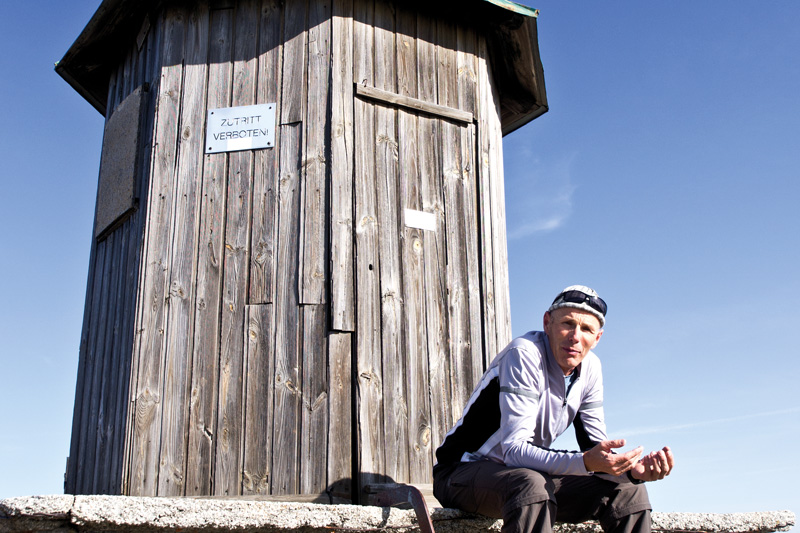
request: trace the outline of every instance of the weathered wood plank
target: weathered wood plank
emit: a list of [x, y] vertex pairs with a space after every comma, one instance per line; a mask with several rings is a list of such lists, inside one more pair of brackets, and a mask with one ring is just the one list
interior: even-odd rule
[[[420, 189], [423, 211], [437, 214], [437, 232], [423, 239], [423, 266], [428, 365], [428, 384], [430, 392], [431, 432], [431, 462], [433, 451], [443, 440], [451, 425], [451, 402], [450, 377], [451, 367], [448, 344], [449, 330], [447, 303], [445, 231], [445, 208], [442, 197], [440, 120], [420, 116], [418, 122], [418, 147], [421, 184]], [[419, 16], [417, 21], [418, 81], [419, 98], [428, 101], [437, 101], [438, 73], [436, 67], [436, 23], [428, 17]]]
[[[192, 376], [190, 414], [188, 433], [189, 442], [187, 462], [186, 495], [208, 495], [212, 493], [212, 459], [214, 455], [219, 364], [221, 287], [221, 281], [226, 194], [227, 153], [205, 155], [203, 170], [203, 187], [200, 220], [199, 252], [197, 272], [195, 321], [192, 363]], [[233, 18], [231, 10], [213, 10], [211, 14], [207, 108], [229, 107], [230, 103]]]
[[[243, 402], [244, 333], [245, 329], [244, 315], [248, 284], [250, 215], [254, 159], [252, 150], [230, 152], [228, 167], [228, 189], [226, 198], [225, 248], [222, 282], [222, 313], [221, 318], [219, 398], [217, 420], [217, 441], [215, 449], [214, 482], [214, 493], [220, 495], [237, 495], [241, 493]], [[235, 15], [233, 78], [231, 105], [235, 107], [255, 104], [259, 8], [259, 0], [240, 0], [237, 4]]]
[[153, 25], [149, 16], [146, 16], [141, 26], [136, 40], [137, 44], [136, 52], [136, 73], [137, 81], [136, 86], [149, 81], [146, 77], [147, 55], [147, 50], [153, 35]]
[[416, 99], [418, 94], [417, 85], [416, 12], [415, 8], [405, 6], [400, 2], [396, 3], [395, 26], [396, 52], [396, 74], [397, 80], [396, 90], [398, 95]]
[[327, 337], [328, 341], [328, 355], [329, 407], [327, 488], [334, 497], [338, 496], [352, 498], [352, 454], [353, 450], [352, 435], [352, 354], [352, 333], [329, 333]]
[[100, 297], [96, 311], [98, 315], [95, 332], [93, 351], [93, 358], [88, 415], [84, 423], [88, 426], [85, 433], [86, 451], [84, 467], [83, 487], [86, 492], [92, 492], [96, 490], [99, 465], [100, 442], [102, 437], [102, 419], [100, 421], [104, 378], [107, 364], [108, 349], [109, 295], [111, 285], [113, 256], [115, 237], [112, 236], [104, 242], [103, 251], [104, 258], [100, 284]]
[[300, 472], [299, 493], [304, 494], [314, 494], [324, 492], [327, 486], [328, 440], [329, 412], [328, 393], [329, 389], [328, 374], [328, 357], [326, 337], [327, 315], [326, 305], [302, 305], [301, 310], [303, 322], [302, 343], [302, 384], [301, 388], [302, 398], [301, 441], [299, 462]]
[[99, 308], [101, 295], [105, 256], [106, 244], [95, 244], [92, 265], [91, 276], [88, 280], [87, 297], [85, 311], [85, 333], [81, 342], [81, 365], [79, 369], [79, 384], [76, 388], [75, 418], [73, 422], [72, 450], [70, 457], [70, 466], [73, 473], [72, 482], [74, 493], [79, 494], [88, 492], [88, 488], [83, 484], [86, 476], [87, 464], [89, 417], [92, 393], [92, 378], [94, 371], [96, 356], [96, 333], [100, 317]]
[[[426, 238], [425, 232], [416, 228], [402, 227], [401, 254], [403, 289], [403, 353], [406, 364], [406, 392], [408, 408], [407, 432], [408, 436], [408, 482], [429, 481], [432, 468], [430, 442], [430, 392], [428, 382], [427, 333], [425, 313], [424, 270], [423, 242]], [[417, 115], [400, 110], [398, 116], [399, 187], [400, 191], [398, 207], [402, 215], [405, 208], [422, 211], [422, 207]], [[407, 9], [399, 8], [396, 16], [397, 64], [398, 91], [402, 96], [417, 97], [417, 76], [416, 13]]]
[[[91, 492], [104, 494], [118, 492], [111, 487], [119, 486], [119, 467], [122, 451], [117, 446], [125, 436], [125, 428], [117, 410], [126, 411], [124, 400], [118, 397], [119, 389], [126, 389], [130, 375], [130, 368], [118, 368], [122, 359], [129, 360], [131, 345], [127, 344], [122, 348], [120, 329], [133, 322], [134, 313], [126, 309], [121, 300], [125, 295], [121, 288], [123, 271], [126, 267], [124, 255], [127, 249], [130, 219], [115, 229], [114, 240], [106, 245], [114, 247], [108, 260], [113, 262], [111, 269], [112, 280], [109, 286], [109, 309], [105, 324], [107, 331], [106, 344], [103, 350], [104, 367], [101, 390], [94, 393], [102, 398], [97, 420], [98, 430], [96, 444], [95, 467]], [[107, 101], [107, 117], [110, 118], [121, 100], [129, 95], [125, 92], [131, 82], [131, 62], [130, 52], [125, 61], [121, 63], [109, 82], [109, 93]], [[125, 90], [117, 90], [124, 85]], [[96, 227], [93, 236], [99, 231]], [[141, 135], [141, 129], [136, 133]]]
[[144, 316], [140, 311], [142, 303], [140, 290], [144, 285], [147, 269], [145, 265], [146, 255], [148, 206], [151, 195], [151, 178], [153, 170], [152, 160], [155, 147], [155, 125], [157, 120], [158, 94], [162, 61], [162, 50], [164, 39], [164, 21], [160, 17], [153, 25], [142, 50], [144, 81], [150, 83], [150, 89], [140, 131], [143, 136], [139, 143], [141, 153], [138, 167], [140, 174], [138, 185], [139, 208], [132, 217], [136, 220], [136, 238], [131, 240], [132, 269], [129, 273], [129, 289], [130, 313], [134, 316], [129, 336], [131, 343], [129, 354], [130, 376], [127, 393], [124, 450], [121, 477], [121, 493], [130, 495], [133, 475], [133, 454], [136, 432], [136, 405], [138, 377], [141, 364], [139, 353], [143, 331]]
[[[128, 399], [132, 370], [131, 363], [132, 359], [134, 318], [136, 305], [137, 283], [139, 266], [138, 253], [141, 240], [142, 222], [141, 212], [138, 211], [122, 225], [124, 247], [121, 265], [124, 274], [120, 281], [122, 288], [122, 294], [118, 304], [120, 311], [120, 326], [115, 331], [115, 342], [114, 349], [119, 355], [117, 365], [118, 380], [115, 391], [113, 427], [115, 427], [111, 447], [114, 451], [108, 468], [111, 474], [108, 494], [121, 494], [124, 476], [126, 430], [127, 430]], [[141, 133], [143, 141], [149, 141], [149, 134]]]
[[474, 117], [471, 112], [466, 112], [456, 108], [431, 103], [415, 98], [398, 94], [393, 92], [379, 89], [359, 84], [356, 84], [356, 91], [358, 95], [387, 104], [442, 117], [465, 123], [472, 123]]
[[111, 458], [114, 451], [111, 446], [115, 429], [114, 427], [115, 389], [119, 380], [118, 365], [120, 357], [119, 350], [115, 349], [118, 339], [117, 333], [120, 326], [122, 308], [120, 305], [122, 297], [122, 260], [126, 234], [123, 228], [119, 228], [108, 237], [111, 250], [111, 277], [108, 288], [108, 306], [106, 310], [106, 338], [103, 350], [103, 368], [100, 387], [99, 400], [100, 404], [96, 423], [98, 428], [96, 458], [96, 466], [93, 483], [93, 492], [97, 494], [108, 494], [112, 474], [110, 470]]
[[185, 494], [188, 407], [189, 403], [190, 379], [194, 321], [199, 222], [197, 216], [200, 209], [200, 193], [202, 186], [202, 178], [207, 70], [209, 15], [208, 2], [199, 2], [193, 6], [194, 12], [186, 20], [186, 64], [184, 72], [176, 173], [181, 177], [176, 182], [174, 232], [171, 250], [169, 280], [169, 306], [167, 314], [166, 354], [161, 446], [157, 495], [162, 496], [177, 496]]
[[135, 84], [135, 56], [133, 52], [136, 48], [135, 44], [131, 43], [123, 63], [123, 92], [121, 96], [123, 100], [133, 91], [136, 86]]
[[[462, 171], [459, 195], [461, 203], [460, 208], [463, 212], [465, 257], [469, 326], [469, 349], [466, 354], [470, 359], [471, 379], [465, 385], [470, 393], [483, 373], [483, 321], [481, 271], [479, 252], [476, 157], [476, 142], [475, 127], [473, 123], [468, 123], [465, 128], [461, 128], [461, 147]], [[458, 108], [477, 112], [477, 74], [476, 57], [477, 45], [475, 31], [471, 28], [460, 24], [457, 31], [457, 64]]]
[[83, 438], [83, 432], [85, 411], [88, 407], [88, 400], [91, 389], [88, 378], [91, 374], [91, 365], [90, 348], [93, 338], [92, 319], [95, 315], [92, 310], [99, 295], [99, 287], [96, 286], [98, 273], [102, 271], [102, 256], [97, 241], [93, 239], [91, 245], [89, 268], [87, 278], [82, 329], [79, 346], [79, 359], [72, 421], [71, 440], [65, 478], [65, 492], [69, 494], [78, 494], [80, 489], [78, 479], [82, 474], [79, 465], [83, 465], [83, 452], [85, 445]]
[[[277, 148], [255, 151], [255, 172], [253, 188], [253, 214], [252, 225], [249, 303], [253, 304], [272, 303], [274, 299], [275, 283], [275, 258], [276, 194], [278, 170], [278, 155]], [[282, 10], [279, 0], [262, 0], [259, 39], [258, 82], [256, 102], [260, 104], [273, 103], [280, 109], [280, 96], [282, 60], [281, 30]], [[279, 131], [276, 127], [275, 147], [280, 145]]]
[[473, 115], [478, 115], [480, 111], [477, 98], [478, 70], [476, 57], [477, 53], [477, 36], [474, 28], [462, 24], [457, 27], [457, 48], [456, 59], [457, 63], [458, 103], [458, 108]]
[[485, 37], [479, 37], [476, 51], [478, 75], [477, 98], [479, 110], [477, 128], [478, 143], [477, 152], [477, 193], [480, 242], [481, 286], [483, 317], [483, 352], [484, 358], [483, 365], [484, 371], [499, 350], [497, 328], [497, 318], [495, 308], [495, 293], [493, 249], [493, 227], [495, 223], [492, 211], [492, 181], [491, 153], [494, 143], [488, 118], [496, 112], [491, 96], [490, 75], [487, 60], [488, 54]]
[[[485, 114], [488, 123], [487, 135], [496, 142], [490, 144], [489, 152], [491, 217], [493, 221], [491, 241], [492, 245], [492, 259], [494, 266], [494, 293], [497, 339], [497, 348], [502, 349], [511, 339], [511, 324], [508, 271], [504, 176], [502, 142], [502, 125], [500, 119], [500, 111], [499, 92], [490, 71], [488, 77], [489, 82], [483, 85], [485, 89], [484, 104], [487, 110]], [[488, 60], [488, 54], [483, 48], [480, 53]], [[494, 357], [490, 353], [487, 357]]]
[[271, 383], [274, 372], [274, 309], [272, 304], [246, 306], [247, 344], [245, 355], [246, 373], [245, 416], [244, 421], [243, 481], [242, 494], [269, 495], [271, 471], [270, 458], [273, 450], [271, 439], [273, 419], [273, 388]]
[[460, 142], [462, 165], [462, 174], [460, 182], [460, 198], [463, 211], [464, 238], [469, 326], [469, 344], [465, 356], [469, 358], [470, 380], [465, 384], [468, 396], [480, 380], [484, 370], [483, 337], [483, 319], [481, 285], [481, 276], [479, 260], [478, 223], [476, 161], [476, 137], [474, 124], [462, 129]]
[[[381, 364], [381, 321], [378, 237], [378, 220], [375, 184], [375, 106], [356, 97], [354, 103], [355, 145], [354, 186], [355, 218], [355, 260], [357, 304], [356, 319], [356, 393], [357, 470], [362, 473], [355, 491], [357, 499], [361, 486], [380, 480], [378, 474], [385, 472], [384, 457], [385, 442], [383, 417], [384, 405]], [[373, 84], [374, 76], [373, 48], [374, 44], [374, 3], [369, 0], [358, 0], [354, 5], [354, 82]]]
[[353, 331], [355, 327], [354, 273], [353, 260], [353, 159], [354, 155], [353, 90], [353, 0], [333, 0], [332, 13], [332, 56], [331, 77], [333, 90], [331, 96], [331, 204], [330, 209], [331, 231], [331, 312], [332, 328], [337, 331]]
[[169, 269], [175, 174], [181, 87], [183, 70], [184, 16], [179, 8], [168, 8], [165, 13], [161, 76], [158, 88], [158, 105], [152, 161], [150, 193], [147, 209], [148, 233], [145, 246], [142, 308], [141, 337], [136, 356], [139, 360], [139, 379], [136, 390], [134, 433], [132, 450], [130, 491], [132, 495], [156, 494], [161, 432], [162, 391], [164, 366], [164, 336], [166, 325], [167, 273]]
[[84, 331], [81, 342], [81, 353], [73, 423], [73, 429], [69, 465], [71, 474], [69, 487], [77, 494], [90, 492], [91, 475], [87, 477], [87, 473], [92, 471], [93, 467], [89, 452], [94, 453], [93, 443], [89, 440], [90, 418], [94, 383], [93, 378], [99, 358], [97, 351], [97, 332], [102, 316], [100, 308], [103, 278], [106, 271], [106, 251], [108, 243], [93, 243], [93, 255], [87, 287], [87, 294], [84, 321]]
[[446, 231], [448, 304], [450, 324], [449, 350], [452, 364], [451, 385], [453, 423], [457, 419], [469, 396], [472, 372], [471, 365], [469, 300], [466, 267], [466, 251], [463, 203], [461, 197], [461, 178], [463, 171], [461, 156], [461, 134], [460, 129], [449, 123], [443, 121], [441, 130], [443, 151], [442, 155], [443, 187], [443, 196], [445, 207], [445, 223]]
[[285, 4], [284, 11], [284, 43], [283, 74], [281, 103], [280, 124], [288, 124], [302, 121], [306, 114], [305, 109], [307, 98], [307, 51], [306, 40], [308, 0], [294, 0]]
[[114, 320], [116, 300], [116, 290], [119, 279], [119, 268], [117, 253], [120, 248], [120, 232], [116, 232], [108, 237], [107, 260], [111, 262], [107, 281], [108, 285], [104, 287], [106, 304], [103, 310], [104, 322], [98, 334], [98, 340], [103, 337], [102, 343], [99, 347], [102, 366], [93, 400], [97, 409], [92, 422], [96, 425], [94, 470], [91, 489], [93, 493], [104, 493], [102, 487], [107, 481], [108, 469], [104, 468], [108, 451], [106, 446], [107, 440], [107, 418], [110, 414], [109, 409], [109, 390], [113, 377], [113, 352]]
[[[400, 222], [398, 171], [397, 112], [395, 108], [379, 105], [375, 107], [375, 158], [374, 179], [377, 195], [378, 234], [381, 311], [381, 331], [384, 410], [384, 439], [393, 445], [383, 447], [385, 469], [382, 473], [398, 481], [408, 481], [408, 441], [405, 363], [402, 351], [402, 322], [403, 310], [400, 256]], [[374, 52], [375, 56], [374, 83], [376, 88], [390, 92], [396, 92], [396, 52], [394, 34], [394, 7], [385, 2], [375, 2]]]
[[331, 6], [329, 1], [310, 2], [308, 18], [308, 84], [305, 125], [302, 183], [302, 223], [301, 230], [299, 291], [301, 304], [318, 304], [326, 302], [328, 259], [328, 233], [327, 226], [329, 219], [327, 181], [329, 164], [330, 114], [329, 82], [331, 74]]
[[431, 428], [433, 448], [440, 444], [451, 426], [451, 404], [452, 392], [450, 387], [451, 365], [450, 351], [448, 342], [450, 326], [447, 309], [448, 302], [446, 270], [445, 223], [445, 211], [441, 188], [441, 167], [440, 152], [441, 148], [440, 129], [441, 121], [420, 117], [419, 122], [419, 137], [421, 188], [423, 211], [437, 214], [437, 233], [423, 240], [425, 303], [425, 313], [427, 333], [428, 375], [428, 385], [430, 390]]
[[[409, 482], [422, 482], [430, 479], [432, 467], [431, 459], [430, 396], [425, 307], [424, 268], [423, 241], [434, 236], [425, 235], [424, 231], [414, 228], [405, 228], [405, 237], [403, 245], [404, 315], [404, 325], [405, 357], [407, 361], [407, 379], [409, 458]], [[410, 200], [406, 205], [412, 209], [421, 210], [420, 185], [418, 175], [415, 175], [417, 160], [416, 129], [401, 123], [401, 127], [411, 134], [406, 138], [400, 137], [401, 173], [407, 177], [404, 197]]]
[[[463, 162], [460, 157], [461, 137], [459, 126], [446, 121], [441, 121], [442, 149], [443, 196], [445, 207], [445, 225], [446, 231], [448, 306], [450, 318], [450, 354], [452, 365], [451, 383], [452, 397], [452, 424], [458, 418], [471, 392], [471, 375], [470, 323], [466, 266], [466, 253], [463, 202], [461, 195], [461, 179], [463, 171]], [[437, 54], [438, 76], [438, 99], [441, 105], [458, 106], [456, 36], [457, 26], [441, 19], [438, 24]]]
[[299, 304], [297, 291], [298, 271], [300, 212], [300, 181], [302, 146], [302, 124], [281, 125], [280, 166], [280, 184], [278, 200], [278, 247], [276, 279], [282, 280], [276, 288], [275, 311], [276, 322], [274, 396], [274, 417], [279, 423], [274, 424], [272, 435], [273, 448], [271, 494], [293, 494], [298, 492], [298, 461], [301, 397], [299, 340], [300, 328]]
[[162, 63], [162, 49], [164, 45], [164, 34], [163, 29], [164, 21], [162, 17], [158, 17], [153, 23], [149, 32], [146, 43], [143, 49], [143, 71], [144, 75], [143, 82], [147, 82], [154, 86], [157, 83]]
[[119, 66], [110, 74], [108, 94], [106, 100], [106, 122], [113, 113], [113, 111], [117, 104], [117, 86], [120, 81]]
[[438, 76], [436, 53], [437, 26], [434, 19], [429, 15], [418, 13], [417, 20], [417, 72], [418, 98], [423, 101], [434, 103], [438, 103], [438, 94], [437, 90]]

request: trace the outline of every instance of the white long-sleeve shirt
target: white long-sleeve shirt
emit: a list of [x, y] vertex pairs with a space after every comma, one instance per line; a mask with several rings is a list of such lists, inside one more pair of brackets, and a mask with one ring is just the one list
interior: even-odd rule
[[567, 380], [553, 356], [546, 333], [533, 331], [515, 339], [495, 357], [470, 398], [461, 417], [437, 450], [437, 466], [466, 461], [489, 459], [511, 466], [522, 466], [555, 475], [587, 475], [581, 451], [552, 450], [553, 441], [574, 423], [579, 446], [584, 451], [607, 438], [602, 404], [603, 398], [602, 373], [599, 358], [591, 351]]

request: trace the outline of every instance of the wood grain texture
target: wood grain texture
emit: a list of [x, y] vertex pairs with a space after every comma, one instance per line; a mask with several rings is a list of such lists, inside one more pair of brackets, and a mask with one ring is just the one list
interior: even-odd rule
[[[220, 369], [214, 477], [214, 493], [220, 495], [236, 495], [241, 493], [243, 403], [243, 373], [245, 340], [244, 335], [245, 327], [244, 312], [247, 298], [252, 187], [254, 163], [252, 150], [230, 152], [228, 166], [228, 189], [226, 198], [225, 247], [222, 281], [222, 296], [220, 338]], [[235, 13], [233, 49], [234, 53], [231, 103], [233, 107], [252, 105], [255, 101], [256, 84], [259, 7], [257, 0], [239, 0]]]
[[[465, 163], [461, 157], [461, 134], [459, 126], [447, 121], [441, 121], [442, 148], [443, 201], [446, 207], [445, 216], [447, 258], [447, 284], [450, 327], [449, 348], [452, 370], [450, 385], [452, 393], [451, 406], [451, 424], [457, 420], [471, 392], [471, 348], [470, 315], [466, 258], [467, 250], [465, 239], [465, 221], [462, 179]], [[438, 100], [441, 105], [458, 106], [457, 52], [457, 27], [449, 22], [438, 20], [437, 27]]]
[[467, 123], [472, 123], [473, 119], [473, 114], [459, 109], [441, 105], [434, 104], [415, 98], [395, 93], [390, 91], [378, 89], [361, 84], [355, 86], [357, 95], [367, 98], [406, 109], [444, 117], [460, 122]]
[[274, 388], [271, 383], [274, 372], [274, 306], [270, 304], [246, 306], [247, 342], [245, 354], [245, 412], [243, 434], [244, 438], [242, 494], [266, 495], [270, 493], [272, 442], [271, 437], [273, 422]]
[[[375, 184], [376, 147], [375, 106], [356, 97], [355, 101], [354, 123], [358, 125], [355, 132], [354, 200], [355, 204], [355, 260], [357, 305], [356, 316], [356, 394], [357, 470], [361, 473], [356, 492], [365, 484], [379, 480], [378, 476], [385, 471], [384, 456], [385, 443], [383, 415], [384, 409], [382, 370], [380, 267], [377, 202]], [[354, 76], [357, 83], [374, 84], [374, 3], [364, 0], [360, 0], [354, 3]]]
[[284, 11], [283, 36], [284, 45], [283, 72], [280, 120], [280, 124], [287, 124], [301, 122], [305, 115], [305, 108], [307, 101], [307, 46], [306, 37], [308, 6], [308, 0], [292, 0], [285, 3]]
[[495, 289], [494, 274], [495, 268], [493, 252], [493, 226], [501, 221], [495, 221], [492, 210], [492, 180], [496, 175], [491, 164], [496, 142], [492, 136], [487, 111], [495, 109], [491, 98], [492, 92], [487, 54], [486, 41], [485, 37], [479, 37], [476, 48], [477, 77], [478, 81], [476, 92], [477, 105], [481, 111], [477, 125], [477, 192], [480, 245], [481, 282], [483, 328], [483, 368], [487, 369], [491, 361], [502, 347], [498, 345], [498, 327], [495, 306]]
[[328, 181], [330, 150], [330, 99], [329, 82], [331, 74], [331, 6], [329, 1], [310, 2], [308, 16], [308, 61], [307, 76], [308, 84], [305, 122], [302, 189], [301, 264], [299, 286], [300, 304], [320, 304], [326, 302], [327, 279], [329, 206]]
[[327, 311], [325, 305], [302, 305], [301, 309], [303, 325], [302, 338], [302, 370], [301, 389], [302, 397], [301, 436], [299, 460], [299, 494], [315, 494], [324, 492], [327, 486], [328, 455], [328, 427], [330, 422], [329, 403], [328, 346], [326, 341]]
[[[249, 303], [254, 304], [273, 303], [275, 290], [276, 218], [278, 167], [278, 148], [255, 151], [255, 173], [253, 187], [252, 224]], [[262, 0], [259, 37], [258, 82], [256, 102], [260, 104], [275, 103], [279, 110], [281, 106], [282, 60], [283, 53], [281, 37], [282, 9], [279, 0]], [[275, 147], [280, 145], [279, 129], [275, 127]]]
[[[425, 314], [426, 300], [424, 282], [424, 241], [435, 236], [429, 232], [405, 226], [401, 231], [401, 257], [403, 288], [403, 353], [406, 363], [407, 432], [408, 438], [408, 481], [413, 482], [429, 481], [431, 475], [432, 465], [430, 414], [430, 393], [428, 377], [427, 331]], [[398, 113], [398, 151], [399, 209], [410, 209], [422, 211], [421, 174], [422, 163], [418, 138], [419, 120], [417, 115], [400, 109]], [[396, 21], [396, 40], [398, 93], [404, 96], [416, 97], [418, 93], [417, 75], [418, 65], [417, 59], [416, 14], [409, 9], [398, 9]]]
[[173, 210], [177, 159], [176, 155], [183, 70], [185, 21], [183, 12], [176, 8], [166, 9], [161, 54], [161, 76], [157, 90], [158, 99], [147, 214], [148, 226], [145, 244], [143, 287], [140, 308], [142, 314], [140, 343], [135, 355], [139, 360], [138, 384], [135, 388], [136, 398], [131, 467], [130, 494], [157, 494], [163, 398], [164, 366], [164, 337], [166, 328], [168, 283]]
[[331, 69], [332, 89], [331, 100], [331, 163], [330, 167], [331, 191], [330, 229], [331, 235], [331, 318], [332, 328], [337, 331], [354, 331], [355, 325], [353, 207], [353, 169], [354, 147], [353, 90], [353, 0], [333, 0], [332, 12], [333, 16], [332, 26]]
[[95, 333], [92, 350], [91, 393], [88, 404], [88, 413], [84, 423], [86, 427], [84, 431], [86, 445], [82, 487], [88, 492], [95, 492], [98, 472], [98, 456], [102, 436], [101, 425], [104, 373], [108, 356], [108, 315], [112, 272], [114, 244], [117, 237], [108, 238], [102, 252], [104, 257], [102, 275], [100, 282], [100, 297], [96, 308], [97, 316], [95, 323]]
[[126, 235], [124, 231], [117, 231], [110, 237], [111, 269], [108, 290], [108, 306], [105, 313], [105, 325], [106, 335], [103, 347], [103, 368], [99, 394], [99, 408], [96, 422], [97, 428], [95, 468], [92, 493], [108, 494], [111, 481], [110, 463], [113, 452], [112, 446], [114, 431], [115, 390], [120, 379], [117, 369], [121, 353], [115, 346], [123, 308], [119, 305], [122, 299], [123, 254]]
[[329, 419], [328, 434], [327, 488], [334, 496], [339, 495], [350, 497], [352, 488], [353, 445], [352, 441], [353, 377], [352, 373], [353, 337], [351, 333], [332, 333], [327, 334], [328, 344]]
[[103, 268], [98, 264], [101, 257], [98, 253], [99, 245], [93, 240], [91, 248], [83, 317], [82, 329], [79, 346], [79, 357], [72, 423], [70, 448], [65, 475], [65, 492], [69, 494], [78, 494], [83, 492], [78, 480], [82, 475], [82, 467], [84, 463], [83, 454], [86, 447], [83, 429], [84, 413], [87, 408], [91, 391], [88, 378], [91, 374], [90, 346], [93, 342], [92, 311], [95, 299], [99, 297], [99, 292], [96, 286], [98, 274]]
[[[446, 208], [442, 194], [442, 157], [441, 120], [420, 116], [418, 123], [418, 141], [420, 166], [422, 210], [436, 215], [438, 232], [423, 239], [423, 268], [425, 299], [425, 316], [427, 333], [428, 379], [431, 407], [431, 440], [434, 448], [442, 442], [451, 425], [451, 364], [448, 339], [450, 326], [448, 314], [446, 230], [445, 218]], [[427, 101], [438, 102], [438, 76], [436, 47], [437, 31], [435, 20], [419, 15], [417, 23], [418, 77], [419, 98]]]
[[[479, 226], [477, 188], [477, 138], [475, 125], [471, 123], [461, 130], [461, 143], [462, 174], [460, 180], [462, 204], [461, 208], [464, 216], [464, 237], [466, 265], [468, 305], [470, 326], [469, 351], [471, 375], [470, 380], [466, 385], [471, 391], [478, 383], [484, 371], [483, 336], [483, 303], [481, 265], [479, 251]], [[465, 26], [459, 26], [457, 33], [457, 58], [458, 108], [477, 112], [477, 70], [476, 57], [477, 45], [475, 31]]]
[[[97, 268], [105, 259], [105, 251], [108, 243], [99, 244], [93, 238], [90, 253], [81, 335], [79, 346], [79, 359], [72, 422], [71, 442], [65, 475], [65, 491], [73, 495], [90, 491], [82, 484], [85, 477], [85, 456], [90, 444], [86, 442], [87, 422], [85, 418], [92, 396], [91, 381], [94, 359], [95, 342], [99, 316], [98, 301], [100, 294], [103, 268]], [[121, 75], [122, 65], [110, 75], [106, 106], [109, 111], [106, 123], [113, 112], [117, 85]], [[93, 228], [92, 234], [96, 235], [96, 228]]]
[[158, 495], [179, 496], [185, 494], [188, 409], [189, 403], [191, 360], [193, 350], [195, 310], [195, 287], [197, 266], [200, 200], [202, 177], [207, 69], [209, 17], [208, 4], [200, 3], [186, 21], [186, 64], [183, 83], [177, 158], [177, 172], [180, 177], [176, 182], [174, 230], [170, 251], [169, 292], [169, 305], [167, 316], [165, 374], [161, 446], [158, 485]]
[[[132, 354], [134, 335], [134, 323], [139, 265], [139, 258], [143, 221], [143, 217], [140, 210], [122, 226], [125, 237], [123, 260], [124, 276], [121, 280], [123, 291], [118, 306], [121, 310], [121, 324], [115, 331], [115, 350], [120, 351], [117, 366], [118, 380], [115, 392], [114, 433], [112, 445], [113, 453], [109, 467], [110, 477], [109, 494], [125, 494], [126, 451], [130, 386], [132, 371]], [[143, 139], [149, 139], [149, 133], [143, 133]], [[144, 181], [142, 175], [138, 181]]]
[[159, 83], [164, 32], [161, 30], [165, 22], [160, 18], [152, 26], [140, 55], [145, 67], [138, 70], [145, 75], [142, 82], [151, 85], [141, 128], [143, 138], [138, 145], [143, 148], [137, 168], [141, 171], [138, 186], [138, 195], [140, 208], [134, 215], [133, 219], [137, 221], [135, 235], [130, 244], [131, 263], [132, 267], [128, 274], [129, 284], [129, 321], [131, 345], [128, 355], [130, 362], [130, 371], [125, 409], [125, 428], [124, 449], [121, 467], [121, 493], [129, 496], [133, 477], [133, 454], [135, 435], [135, 409], [140, 361], [138, 355], [138, 348], [141, 344], [142, 326], [145, 317], [139, 311], [141, 303], [141, 288], [144, 282], [146, 271], [144, 263], [147, 234], [147, 209], [141, 207], [149, 205], [151, 193], [150, 185], [153, 168], [151, 162], [154, 149], [155, 128], [158, 104], [157, 94]]
[[[491, 238], [494, 269], [494, 292], [497, 339], [497, 349], [502, 349], [511, 339], [511, 326], [507, 244], [505, 202], [502, 138], [502, 124], [500, 118], [500, 95], [491, 71], [486, 82], [482, 84], [487, 134], [490, 139], [489, 156], [490, 188], [488, 197], [491, 207], [492, 221], [493, 219]], [[484, 49], [479, 51], [483, 55]]]
[[298, 491], [299, 465], [301, 390], [300, 330], [301, 322], [298, 292], [297, 294], [300, 220], [300, 181], [302, 146], [302, 124], [281, 125], [280, 168], [280, 185], [278, 199], [278, 252], [276, 277], [282, 281], [277, 287], [275, 305], [276, 324], [274, 394], [275, 398], [274, 410], [272, 472], [272, 494], [293, 494]]
[[[385, 468], [381, 473], [393, 479], [408, 480], [408, 440], [406, 388], [406, 363], [403, 351], [402, 325], [403, 303], [400, 257], [400, 244], [401, 212], [399, 204], [397, 121], [397, 109], [377, 104], [374, 109], [375, 121], [375, 164], [373, 181], [376, 187], [379, 259], [381, 326], [382, 377], [384, 402], [383, 433], [387, 443], [393, 443], [383, 448]], [[375, 2], [374, 48], [374, 83], [376, 88], [394, 93], [397, 85], [393, 6], [383, 2]]]
[[468, 398], [484, 372], [483, 339], [483, 319], [481, 287], [481, 275], [479, 259], [479, 244], [477, 203], [476, 150], [475, 125], [470, 125], [460, 130], [461, 137], [460, 141], [462, 165], [462, 174], [460, 182], [464, 230], [464, 237], [467, 295], [469, 326], [468, 348], [465, 355], [469, 360], [469, 368], [471, 373], [465, 386]]
[[[197, 270], [195, 323], [192, 362], [191, 398], [189, 407], [188, 448], [192, 454], [187, 462], [186, 485], [186, 495], [212, 495], [213, 460], [216, 437], [216, 423], [219, 371], [221, 282], [224, 242], [224, 228], [226, 197], [227, 153], [204, 155], [198, 262]], [[232, 49], [233, 13], [229, 10], [212, 10], [210, 23], [207, 107], [211, 109], [229, 106], [232, 80]]]

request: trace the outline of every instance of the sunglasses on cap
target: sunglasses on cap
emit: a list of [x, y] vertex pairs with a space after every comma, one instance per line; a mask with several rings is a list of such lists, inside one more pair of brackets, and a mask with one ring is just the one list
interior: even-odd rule
[[557, 296], [553, 302], [554, 305], [557, 302], [579, 303], [584, 303], [593, 309], [605, 316], [607, 311], [607, 306], [603, 299], [596, 296], [590, 296], [581, 291], [575, 290], [571, 290], [562, 293]]

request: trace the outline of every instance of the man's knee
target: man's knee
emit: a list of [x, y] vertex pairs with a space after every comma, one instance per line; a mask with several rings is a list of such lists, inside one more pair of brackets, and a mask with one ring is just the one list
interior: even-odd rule
[[642, 484], [621, 483], [617, 485], [614, 496], [604, 517], [601, 517], [601, 522], [615, 522], [632, 515], [636, 515], [646, 513], [649, 519], [649, 511], [652, 509], [646, 487]]
[[648, 492], [644, 484], [621, 483], [617, 485], [617, 495], [614, 500], [615, 508], [620, 509], [630, 509], [634, 512], [645, 509], [651, 509]]
[[508, 471], [504, 492], [504, 510], [508, 512], [517, 508], [545, 501], [555, 502], [554, 491], [554, 484], [550, 476], [527, 468], [515, 468]]

